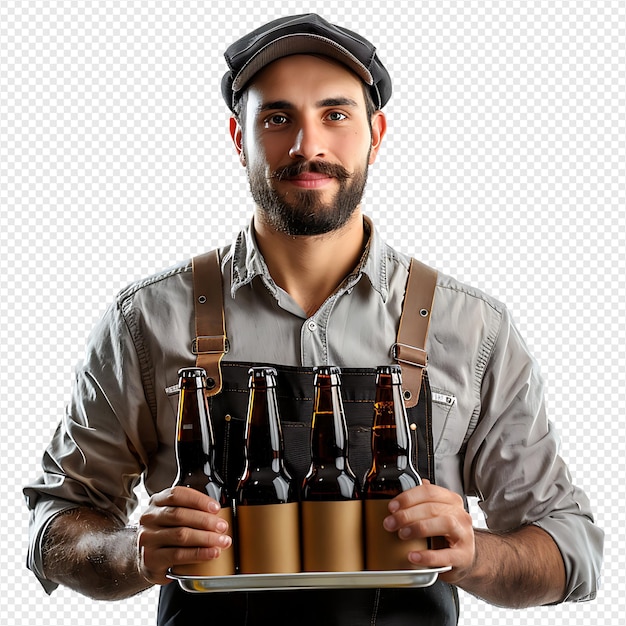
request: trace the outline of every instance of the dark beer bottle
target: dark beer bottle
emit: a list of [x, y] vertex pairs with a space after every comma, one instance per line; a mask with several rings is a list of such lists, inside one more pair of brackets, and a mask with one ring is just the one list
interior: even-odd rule
[[397, 495], [421, 484], [421, 479], [412, 462], [411, 440], [401, 386], [401, 369], [397, 364], [377, 367], [376, 390], [372, 431], [372, 464], [364, 479], [363, 492], [365, 514], [366, 556], [366, 569], [371, 570], [388, 570], [409, 569], [413, 567], [407, 559], [409, 551], [424, 550], [429, 546], [427, 540], [421, 539], [404, 541], [399, 538], [396, 532], [387, 532], [383, 526], [383, 519], [389, 515], [388, 502]]
[[[218, 515], [227, 521], [232, 534], [232, 502], [228, 496], [225, 484], [215, 469], [215, 453], [212, 427], [205, 394], [206, 374], [204, 369], [196, 367], [179, 369], [179, 395], [176, 450], [178, 472], [173, 486], [185, 486], [205, 493], [217, 501], [222, 507]], [[205, 562], [176, 567], [173, 572], [178, 575], [199, 576], [226, 575], [235, 574], [234, 559], [234, 550], [230, 549], [222, 550], [219, 557]]]
[[276, 391], [276, 369], [269, 367], [254, 367], [249, 370], [249, 398], [245, 438], [245, 459], [244, 468], [238, 484], [236, 496], [239, 555], [239, 571], [243, 574], [266, 573], [292, 573], [300, 571], [299, 508], [296, 486], [284, 465], [282, 433]]
[[303, 571], [361, 571], [363, 567], [362, 503], [360, 499], [360, 488], [348, 461], [348, 434], [341, 395], [340, 368], [333, 366], [315, 367], [315, 391], [311, 433], [311, 466], [303, 482], [302, 496]]

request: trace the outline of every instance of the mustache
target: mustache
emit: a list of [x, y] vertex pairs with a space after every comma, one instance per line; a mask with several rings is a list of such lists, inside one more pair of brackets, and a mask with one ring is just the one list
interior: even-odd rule
[[337, 179], [341, 181], [351, 179], [351, 174], [347, 169], [340, 165], [322, 161], [299, 161], [299, 162], [277, 168], [272, 174], [271, 178], [279, 180], [294, 178], [304, 173], [320, 173]]

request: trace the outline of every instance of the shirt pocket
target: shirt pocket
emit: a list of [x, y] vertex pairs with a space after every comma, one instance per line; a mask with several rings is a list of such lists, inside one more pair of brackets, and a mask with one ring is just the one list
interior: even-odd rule
[[433, 417], [432, 422], [433, 442], [435, 453], [440, 455], [444, 455], [457, 452], [462, 441], [455, 441], [459, 438], [455, 434], [455, 424], [458, 420], [458, 412], [456, 396], [448, 391], [441, 388], [431, 387], [432, 411]]

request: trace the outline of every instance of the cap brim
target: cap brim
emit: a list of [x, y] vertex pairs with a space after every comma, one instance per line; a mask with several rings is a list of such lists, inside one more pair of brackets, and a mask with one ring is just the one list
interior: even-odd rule
[[351, 53], [346, 49], [330, 39], [314, 34], [299, 33], [283, 36], [273, 41], [264, 47], [247, 62], [237, 74], [234, 79], [232, 85], [233, 92], [240, 92], [256, 73], [272, 62], [286, 56], [298, 54], [317, 54], [332, 58], [345, 65], [358, 75], [367, 85], [373, 85], [373, 78], [371, 72]]

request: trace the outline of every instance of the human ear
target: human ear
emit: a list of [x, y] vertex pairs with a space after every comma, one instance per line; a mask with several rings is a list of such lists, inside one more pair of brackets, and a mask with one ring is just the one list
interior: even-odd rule
[[230, 117], [230, 132], [231, 138], [234, 144], [242, 166], [246, 167], [246, 160], [245, 153], [243, 145], [243, 132], [240, 124], [235, 117]]
[[383, 138], [386, 133], [387, 127], [386, 116], [382, 111], [378, 110], [373, 114], [371, 122], [371, 149], [368, 163], [371, 165], [375, 162]]

